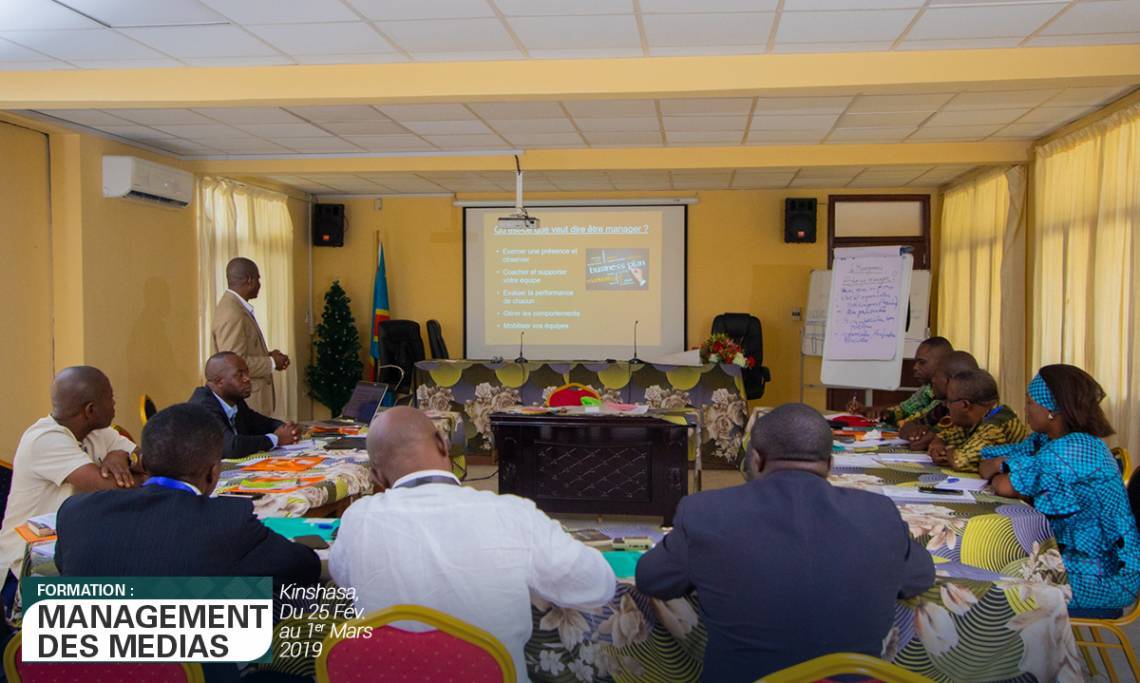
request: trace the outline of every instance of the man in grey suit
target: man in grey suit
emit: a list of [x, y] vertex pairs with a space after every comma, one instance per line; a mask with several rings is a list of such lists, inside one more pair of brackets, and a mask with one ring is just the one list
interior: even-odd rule
[[636, 574], [637, 589], [661, 599], [676, 598], [696, 589], [708, 635], [702, 681], [753, 681], [773, 672], [831, 652], [854, 652], [878, 656], [893, 622], [896, 599], [915, 596], [933, 585], [935, 574], [930, 554], [913, 540], [894, 503], [884, 496], [860, 490], [834, 487], [826, 480], [831, 466], [832, 433], [817, 410], [802, 404], [786, 404], [758, 420], [752, 429], [748, 462], [749, 482], [741, 486], [686, 496], [676, 511], [673, 530], [638, 562]]

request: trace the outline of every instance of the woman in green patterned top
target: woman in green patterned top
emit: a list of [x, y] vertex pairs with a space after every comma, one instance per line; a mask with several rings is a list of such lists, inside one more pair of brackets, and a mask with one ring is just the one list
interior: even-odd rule
[[1020, 442], [1029, 435], [1029, 429], [1011, 408], [1000, 403], [996, 380], [985, 370], [972, 370], [954, 374], [948, 382], [946, 403], [952, 426], [942, 429], [928, 450], [934, 463], [941, 466], [952, 466], [956, 471], [977, 472], [982, 448]]

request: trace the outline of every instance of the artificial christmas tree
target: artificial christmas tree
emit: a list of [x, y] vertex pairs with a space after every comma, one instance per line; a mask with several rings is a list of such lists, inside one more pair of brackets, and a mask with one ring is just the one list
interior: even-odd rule
[[329, 408], [331, 415], [338, 416], [349, 399], [357, 382], [362, 378], [363, 364], [360, 358], [361, 343], [350, 308], [350, 301], [338, 280], [333, 282], [326, 294], [321, 323], [315, 329], [315, 363], [307, 368], [306, 375], [312, 397]]

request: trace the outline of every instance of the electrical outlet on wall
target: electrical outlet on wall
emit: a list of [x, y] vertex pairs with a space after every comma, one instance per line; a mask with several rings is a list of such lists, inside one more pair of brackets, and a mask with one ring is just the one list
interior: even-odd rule
[[802, 319], [801, 308], [793, 308], [791, 312], [792, 320], [795, 321], [799, 321]]

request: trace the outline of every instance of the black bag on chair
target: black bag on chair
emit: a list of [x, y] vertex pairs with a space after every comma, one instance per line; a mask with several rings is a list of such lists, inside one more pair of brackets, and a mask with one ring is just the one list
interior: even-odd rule
[[449, 359], [447, 347], [442, 335], [441, 324], [436, 320], [433, 319], [426, 322], [426, 326], [431, 354], [433, 359]]
[[381, 368], [379, 381], [386, 383], [398, 394], [411, 394], [414, 390], [415, 363], [425, 359], [425, 352], [419, 323], [408, 320], [390, 320], [379, 323], [379, 345], [380, 349], [379, 360], [380, 365], [398, 365], [404, 372], [402, 379], [397, 371], [391, 368]]
[[723, 333], [738, 342], [746, 355], [751, 356], [755, 359], [755, 367], [742, 369], [743, 382], [747, 400], [754, 400], [763, 397], [765, 385], [771, 378], [769, 369], [763, 366], [763, 340], [761, 323], [757, 317], [747, 313], [722, 313], [714, 318], [711, 333]]

